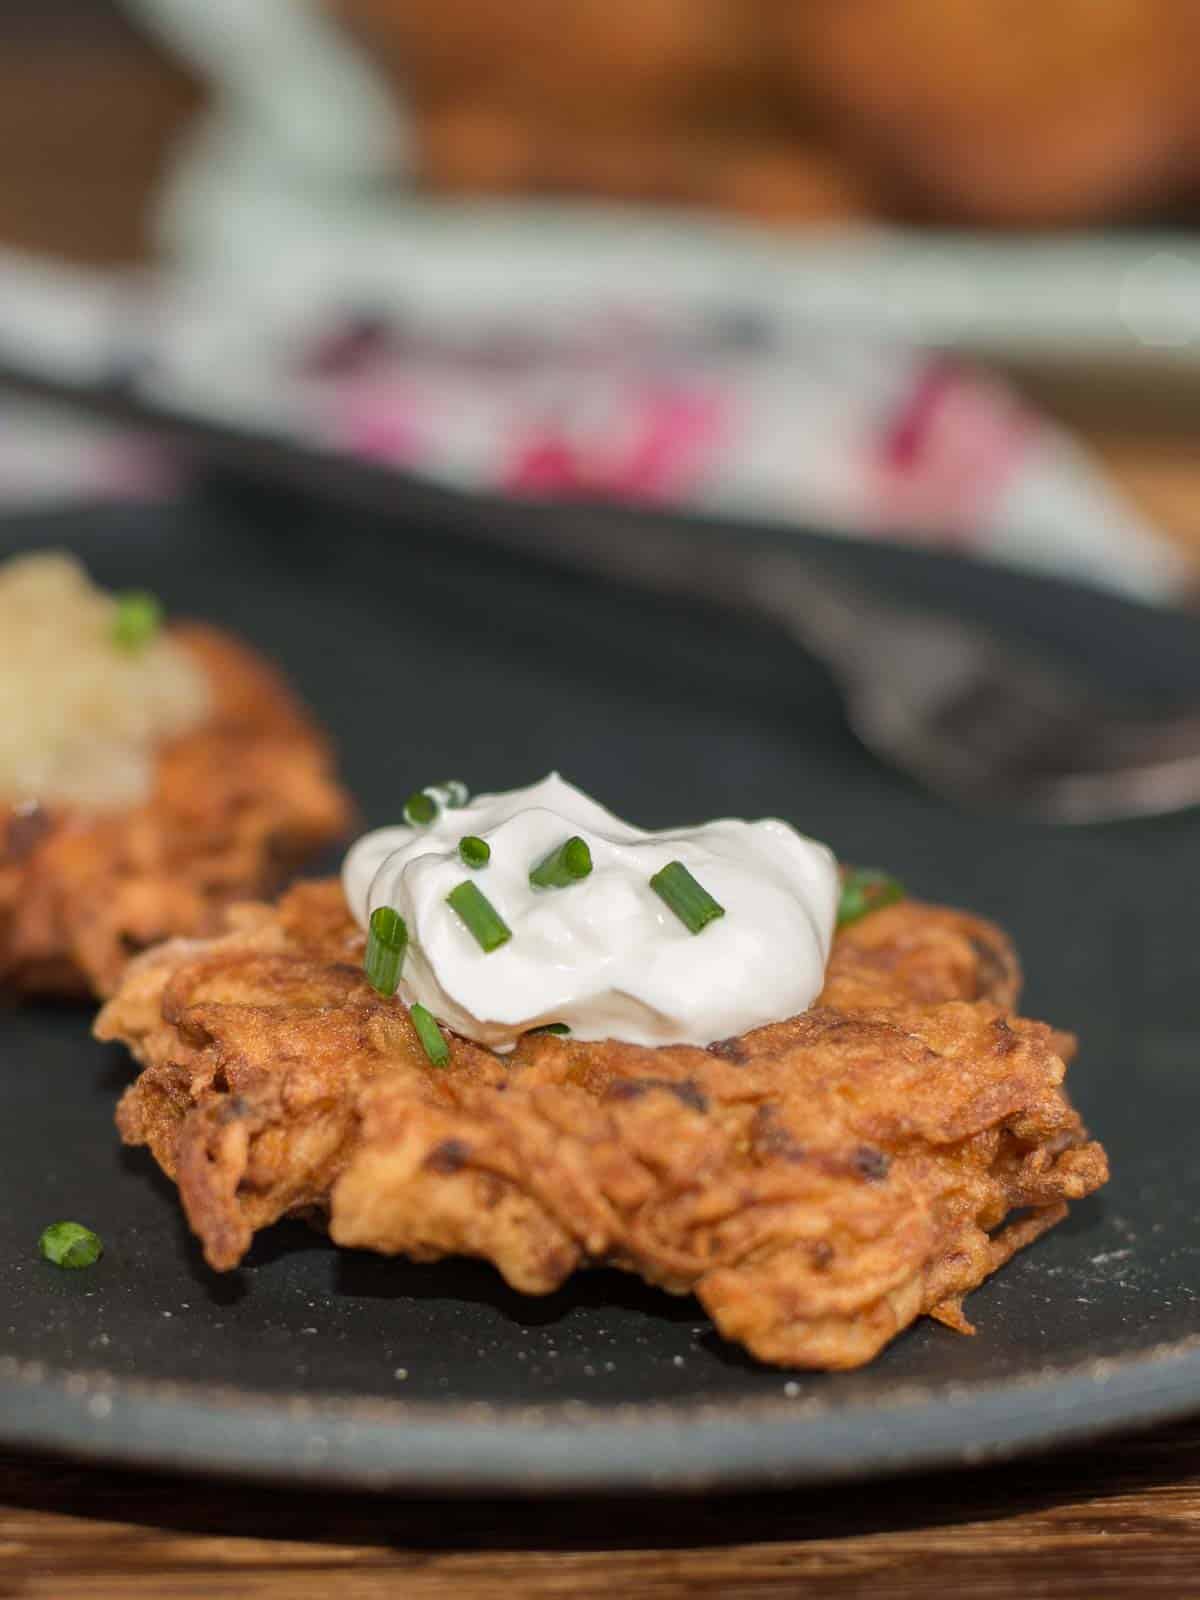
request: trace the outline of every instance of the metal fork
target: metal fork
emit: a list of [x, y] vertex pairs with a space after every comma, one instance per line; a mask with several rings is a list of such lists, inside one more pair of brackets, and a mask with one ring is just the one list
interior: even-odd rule
[[540, 541], [543, 553], [565, 563], [639, 581], [658, 590], [698, 596], [778, 623], [827, 666], [841, 690], [850, 724], [867, 747], [929, 788], [968, 805], [1075, 823], [1168, 813], [1200, 802], [1200, 714], [1155, 719], [1123, 715], [1059, 665], [1037, 658], [967, 622], [893, 603], [817, 571], [793, 555], [750, 542], [743, 547], [653, 521], [595, 522], [579, 508], [561, 515], [559, 537]]
[[967, 804], [1076, 824], [1172, 812], [1200, 802], [1200, 713], [1153, 719], [1122, 714], [1062, 668], [1017, 649], [984, 630], [941, 615], [902, 608], [796, 569], [791, 563], [771, 561], [754, 576], [761, 605], [830, 668], [843, 693], [849, 721], [866, 746], [933, 789]]

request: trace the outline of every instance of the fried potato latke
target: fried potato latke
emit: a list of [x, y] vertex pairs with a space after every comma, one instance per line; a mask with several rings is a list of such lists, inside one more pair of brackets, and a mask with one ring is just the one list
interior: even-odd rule
[[68, 809], [0, 806], [0, 988], [25, 994], [111, 993], [131, 956], [167, 937], [214, 933], [230, 903], [274, 892], [307, 858], [345, 832], [351, 820], [351, 805], [336, 780], [327, 743], [274, 667], [229, 636], [205, 625], [174, 626], [172, 636], [199, 662], [211, 684], [214, 710], [202, 725], [160, 747], [152, 792], [142, 805], [91, 816]]
[[530, 1034], [505, 1058], [451, 1034], [449, 1065], [429, 1065], [402, 1002], [379, 997], [362, 974], [363, 941], [335, 882], [300, 885], [278, 904], [236, 907], [225, 938], [168, 944], [139, 957], [97, 1020], [98, 1037], [125, 1041], [143, 1067], [116, 1117], [125, 1142], [146, 1145], [178, 1186], [189, 1221], [214, 1269], [236, 1267], [257, 1230], [292, 1212], [323, 1218], [335, 1242], [428, 1261], [457, 1254], [488, 1258], [517, 1291], [547, 1294], [583, 1265], [617, 1265], [671, 1292], [696, 1294], [723, 1336], [780, 1366], [839, 1369], [865, 1364], [922, 1312], [967, 1333], [961, 1298], [1107, 1179], [1106, 1154], [1087, 1135], [1061, 1087], [1073, 1038], [1013, 1013], [1020, 972], [1006, 936], [977, 917], [907, 901], [873, 913], [837, 935], [822, 994], [807, 1013], [707, 1047], [650, 1048]]

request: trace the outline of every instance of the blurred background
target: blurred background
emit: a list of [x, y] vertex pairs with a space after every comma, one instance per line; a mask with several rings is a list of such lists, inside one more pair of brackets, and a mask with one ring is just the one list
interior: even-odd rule
[[[1084, 578], [1155, 601], [1184, 597], [1200, 560], [1200, 465], [1193, 445], [1200, 386], [1200, 112], [1191, 81], [1200, 16], [1189, 0], [581, 0], [439, 0], [0, 0], [0, 494], [6, 501], [175, 492], [184, 467], [152, 429], [112, 418], [113, 394], [468, 488], [538, 496], [601, 496], [931, 544]], [[61, 406], [65, 395], [110, 412], [101, 426]]]

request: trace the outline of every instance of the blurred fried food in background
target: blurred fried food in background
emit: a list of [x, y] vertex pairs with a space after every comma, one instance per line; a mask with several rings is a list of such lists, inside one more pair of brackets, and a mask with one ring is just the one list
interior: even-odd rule
[[1200, 145], [1190, 77], [1200, 41], [1200, 9], [1186, 0], [789, 0], [572, 0], [524, 0], [517, 6], [486, 0], [327, 0], [410, 104], [416, 115], [423, 180], [453, 192], [569, 192], [700, 205], [778, 221], [837, 221], [881, 215], [986, 224], [1050, 224], [1169, 211], [1195, 198]]
[[[988, 226], [1065, 225], [1116, 219], [1189, 217], [1200, 203], [1200, 109], [1189, 80], [1200, 49], [1200, 7], [1188, 0], [575, 0], [320, 0], [373, 63], [415, 124], [415, 185], [450, 194], [573, 195], [686, 205], [777, 223], [851, 223], [876, 218]], [[0, 242], [100, 260], [145, 255], [153, 195], [180, 134], [206, 92], [187, 64], [168, 58], [147, 25], [155, 7], [88, 0], [9, 0], [0, 78]]]

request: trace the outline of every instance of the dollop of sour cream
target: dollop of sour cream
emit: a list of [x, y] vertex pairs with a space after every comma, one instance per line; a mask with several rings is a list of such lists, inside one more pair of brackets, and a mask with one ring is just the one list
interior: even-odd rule
[[[418, 1001], [455, 1031], [495, 1049], [506, 1050], [528, 1029], [564, 1022], [580, 1040], [617, 1039], [643, 1045], [706, 1044], [807, 1009], [822, 988], [839, 899], [836, 863], [831, 850], [778, 820], [720, 820], [693, 827], [651, 833], [624, 822], [555, 773], [528, 788], [476, 797], [462, 807], [441, 807], [430, 825], [384, 827], [357, 840], [344, 861], [343, 884], [351, 912], [365, 929], [375, 909], [390, 905], [405, 919], [410, 940], [398, 991], [407, 1003]], [[651, 876], [679, 860], [725, 911], [694, 935], [650, 886]], [[465, 878], [475, 883], [511, 929], [510, 941], [486, 954], [445, 898]], [[592, 872], [565, 887], [532, 887], [529, 870], [576, 834], [591, 848]], [[490, 860], [480, 871], [464, 866], [457, 849], [464, 835], [477, 835], [490, 845]]]

